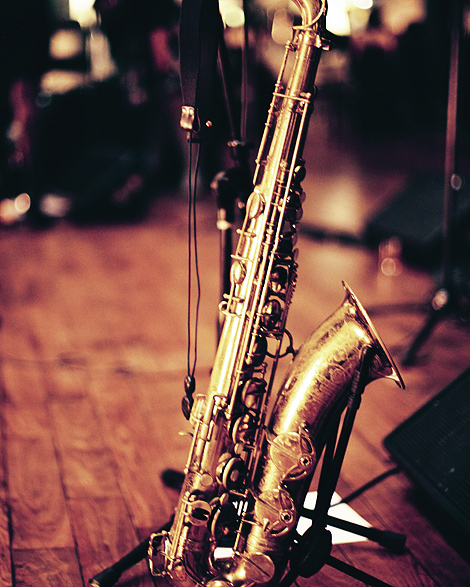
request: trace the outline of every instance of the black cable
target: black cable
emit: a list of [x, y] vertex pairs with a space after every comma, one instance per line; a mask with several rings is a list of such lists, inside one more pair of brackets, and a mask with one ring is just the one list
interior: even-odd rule
[[188, 206], [187, 229], [187, 255], [188, 253], [187, 266], [188, 277], [187, 282], [187, 374], [189, 375], [191, 371], [190, 363], [191, 353], [191, 305], [192, 295], [191, 291], [192, 277], [192, 238], [191, 215], [191, 205], [193, 192], [192, 189], [192, 170], [193, 144], [191, 134], [189, 134], [188, 143], [189, 141], [188, 184]]
[[[196, 160], [196, 164], [194, 174], [194, 184], [192, 180], [193, 166], [193, 142], [190, 135], [189, 142], [189, 168], [188, 191], [188, 287], [187, 314], [187, 368], [188, 376], [194, 380], [197, 358], [198, 330], [198, 324], [201, 290], [197, 240], [197, 225], [196, 204], [197, 184], [200, 162], [200, 148], [198, 145]], [[194, 332], [192, 336], [192, 295], [193, 263], [194, 267], [196, 280], [196, 304], [194, 318]], [[194, 337], [193, 361], [191, 366], [191, 349], [193, 335]]]

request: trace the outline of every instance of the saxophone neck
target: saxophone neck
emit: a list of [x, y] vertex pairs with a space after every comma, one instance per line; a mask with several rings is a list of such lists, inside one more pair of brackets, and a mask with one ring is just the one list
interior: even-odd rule
[[320, 23], [320, 28], [323, 28], [327, 10], [327, 0], [293, 0], [294, 3], [298, 8], [300, 12], [302, 21], [302, 26], [306, 28], [311, 28]]

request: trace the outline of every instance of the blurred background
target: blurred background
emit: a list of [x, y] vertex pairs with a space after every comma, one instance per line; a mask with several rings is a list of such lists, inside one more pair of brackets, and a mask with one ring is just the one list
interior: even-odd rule
[[[179, 124], [181, 101], [178, 64], [178, 36], [179, 4], [173, 0], [154, 2], [147, 0], [21, 0], [6, 3], [1, 33], [3, 60], [1, 87], [2, 113], [1, 124], [0, 223], [7, 226], [26, 219], [45, 225], [60, 217], [88, 220], [138, 219], [146, 215], [153, 201], [168, 190], [180, 190], [187, 178], [187, 143]], [[332, 50], [324, 54], [317, 80], [319, 91], [317, 106], [323, 126], [315, 131], [323, 150], [330, 149], [338, 156], [348, 150], [365, 166], [383, 165], [401, 172], [443, 172], [450, 43], [450, 4], [442, 0], [330, 0], [327, 25], [332, 37]], [[240, 104], [242, 91], [248, 118], [243, 139], [258, 145], [285, 43], [298, 16], [294, 3], [287, 0], [253, 0], [242, 5], [242, 0], [220, 0], [220, 8], [225, 24], [225, 39], [229, 50], [234, 103]], [[205, 146], [202, 161], [201, 196], [206, 193], [215, 174], [231, 165], [226, 113], [221, 99], [213, 116], [220, 119], [213, 144]], [[459, 148], [460, 162], [467, 160], [469, 136], [468, 76], [460, 76]], [[468, 56], [469, 6], [463, 9], [461, 54]], [[410, 189], [432, 190], [435, 178], [427, 176]], [[242, 90], [242, 65], [246, 58], [246, 85]], [[245, 39], [243, 29], [246, 18], [249, 32]], [[355, 232], [358, 226], [340, 227]], [[376, 225], [369, 230], [376, 240]]]

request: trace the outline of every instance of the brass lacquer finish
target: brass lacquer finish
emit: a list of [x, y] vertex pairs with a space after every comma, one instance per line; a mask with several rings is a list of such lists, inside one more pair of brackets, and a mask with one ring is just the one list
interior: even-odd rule
[[361, 305], [348, 286], [344, 284], [346, 295], [343, 303], [309, 338], [300, 349], [286, 374], [266, 429], [266, 438], [256, 476], [256, 484], [259, 502], [267, 501], [289, 486], [289, 496], [293, 504], [303, 503], [308, 484], [298, 482], [306, 477], [311, 478], [326, 439], [327, 428], [334, 414], [339, 414], [345, 405], [356, 370], [361, 368], [363, 354], [366, 347], [374, 349], [375, 353], [368, 375], [368, 382], [383, 377], [393, 379], [398, 385], [403, 386], [403, 382], [394, 363]]
[[[286, 570], [299, 508], [306, 493], [322, 448], [324, 432], [337, 407], [341, 408], [365, 347], [374, 348], [375, 360], [369, 379], [388, 376], [401, 384], [400, 376], [362, 308], [348, 287], [345, 302], [303, 346], [293, 362], [268, 418], [270, 396], [286, 330], [286, 321], [297, 278], [296, 224], [301, 219], [303, 194], [301, 186], [305, 171], [302, 153], [313, 103], [314, 81], [320, 54], [324, 47], [323, 32], [326, 9], [326, 1], [294, 0], [301, 13], [302, 24], [294, 29], [276, 85], [257, 159], [253, 191], [247, 202], [246, 213], [232, 265], [230, 294], [220, 304], [225, 317], [207, 394], [195, 398], [190, 418], [193, 428], [193, 437], [185, 471], [185, 478], [170, 531], [154, 536], [155, 548], [151, 550], [150, 563], [154, 574], [164, 576], [176, 587], [207, 585], [211, 587], [239, 587], [266, 583], [277, 585]], [[284, 83], [286, 69], [291, 72]]]

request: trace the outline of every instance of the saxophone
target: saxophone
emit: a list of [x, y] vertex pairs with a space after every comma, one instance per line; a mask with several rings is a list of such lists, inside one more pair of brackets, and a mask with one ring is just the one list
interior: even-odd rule
[[253, 190], [247, 202], [245, 215], [231, 269], [231, 289], [220, 306], [224, 321], [207, 394], [195, 396], [190, 416], [193, 432], [183, 485], [170, 530], [152, 535], [149, 551], [151, 574], [165, 577], [176, 587], [242, 587], [260, 584], [278, 585], [287, 566], [299, 513], [321, 454], [331, 416], [343, 409], [364, 349], [374, 349], [367, 382], [384, 376], [403, 384], [395, 365], [361, 305], [347, 285], [344, 303], [311, 336], [295, 356], [276, 397], [271, 397], [278, 360], [285, 354], [281, 348], [287, 334], [292, 349], [292, 339], [285, 326], [297, 279], [296, 223], [301, 219], [303, 195], [301, 183], [306, 173], [302, 153], [313, 103], [315, 77], [321, 52], [325, 48], [324, 31], [326, 0], [294, 0], [301, 13], [301, 25], [294, 27], [292, 39], [287, 45], [281, 69], [275, 87], [257, 159]]

